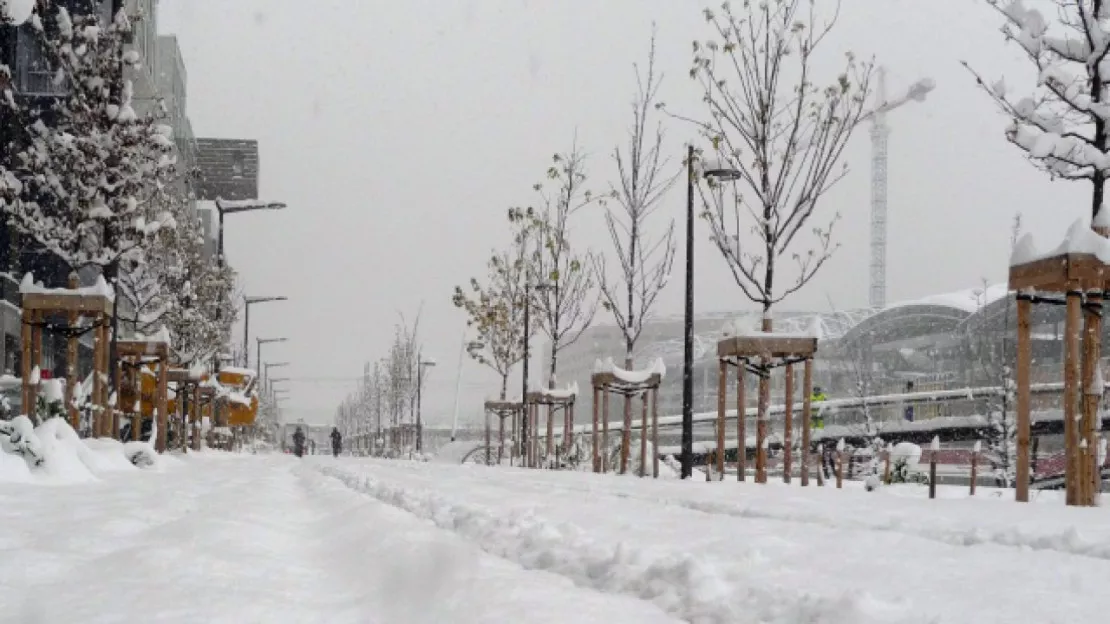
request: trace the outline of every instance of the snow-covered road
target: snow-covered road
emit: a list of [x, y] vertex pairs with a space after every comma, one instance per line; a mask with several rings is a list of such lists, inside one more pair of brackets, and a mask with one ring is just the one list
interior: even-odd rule
[[1110, 514], [1104, 509], [1065, 509], [1058, 503], [1020, 506], [988, 495], [975, 500], [921, 500], [922, 487], [868, 494], [860, 489], [809, 489], [729, 483], [656, 482], [610, 476], [365, 461], [317, 463], [322, 470], [345, 484], [472, 540], [488, 552], [534, 570], [549, 571], [599, 593], [633, 596], [681, 620], [706, 623], [771, 622], [898, 622], [1037, 623], [1102, 621], [1104, 585], [1110, 571]]
[[581, 588], [556, 575], [532, 572], [485, 552], [461, 536], [440, 529], [320, 474], [319, 466], [284, 456], [190, 457], [160, 473], [136, 471], [107, 476], [101, 482], [68, 486], [0, 485], [0, 623], [182, 622], [275, 623], [291, 622], [410, 623], [481, 622], [674, 622], [656, 607], [631, 597], [612, 596]]
[[924, 501], [921, 487], [878, 492], [722, 483], [659, 481], [593, 475], [406, 462], [207, 453], [165, 463], [161, 471], [119, 471], [78, 485], [0, 484], [0, 622], [333, 622], [406, 624], [558, 622], [833, 623], [1073, 623], [1102, 621], [1104, 582], [1110, 574], [1110, 509], [1064, 509], [1058, 502], [1020, 506], [988, 495], [971, 499]]

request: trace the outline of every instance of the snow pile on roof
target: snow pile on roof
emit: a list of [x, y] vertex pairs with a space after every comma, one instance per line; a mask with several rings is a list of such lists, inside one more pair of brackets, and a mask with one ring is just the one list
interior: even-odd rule
[[[1097, 234], [1082, 218], [1076, 220], [1068, 229], [1063, 241], [1054, 249], [1044, 253], [1038, 252], [1031, 233], [1027, 233], [1018, 241], [1011, 255], [1010, 266], [1017, 266], [1030, 263], [1041, 259], [1070, 254], [1092, 254], [1104, 263], [1110, 263], [1110, 240]], [[1108, 210], [1100, 210], [1099, 216], [1093, 225], [1103, 227], [1110, 226], [1110, 215]]]
[[0, 17], [15, 26], [21, 25], [31, 17], [35, 4], [35, 0], [0, 0]]
[[914, 300], [895, 303], [888, 306], [887, 309], [909, 306], [935, 306], [948, 307], [969, 313], [974, 313], [996, 301], [1006, 297], [1008, 292], [1008, 284], [995, 284], [988, 286], [984, 291], [982, 287], [934, 295]]
[[653, 374], [659, 374], [661, 379], [665, 378], [666, 368], [662, 358], [656, 358], [650, 367], [646, 369], [636, 370], [628, 370], [618, 367], [611, 357], [604, 360], [596, 360], [593, 372], [596, 374], [606, 373], [611, 374], [620, 381], [630, 384], [638, 384], [647, 382]]
[[92, 285], [74, 289], [62, 288], [45, 288], [41, 282], [36, 282], [32, 273], [28, 272], [24, 276], [20, 285], [20, 294], [41, 294], [83, 296], [102, 296], [114, 301], [115, 292], [107, 283], [102, 275], [98, 276], [96, 282]]
[[[56, 484], [84, 483], [98, 480], [98, 475], [126, 470], [134, 470], [138, 466], [159, 466], [161, 460], [149, 443], [133, 442], [122, 444], [114, 440], [100, 439], [81, 440], [65, 419], [52, 417], [37, 427], [25, 416], [19, 416], [9, 421], [0, 423], [0, 483], [9, 482]], [[133, 460], [141, 454], [145, 459], [141, 464]]]

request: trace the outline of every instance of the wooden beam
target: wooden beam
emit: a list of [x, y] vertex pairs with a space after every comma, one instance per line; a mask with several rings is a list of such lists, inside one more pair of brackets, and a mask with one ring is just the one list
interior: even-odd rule
[[593, 390], [592, 415], [592, 453], [593, 469], [595, 473], [600, 473], [602, 468], [601, 463], [599, 432], [599, 416], [600, 388], [594, 385]]
[[1028, 502], [1029, 498], [1030, 468], [1031, 462], [1030, 452], [1031, 380], [1032, 349], [1030, 317], [1032, 302], [1019, 298], [1017, 302], [1017, 344], [1015, 377], [1016, 387], [1017, 455], [1015, 498], [1017, 502]]
[[56, 312], [76, 312], [88, 315], [104, 314], [109, 316], [113, 314], [113, 305], [110, 298], [100, 295], [81, 295], [70, 293], [28, 293], [22, 295], [22, 308], [35, 311]]
[[1081, 444], [1083, 448], [1083, 468], [1081, 472], [1084, 480], [1082, 488], [1084, 499], [1082, 505], [1095, 506], [1101, 484], [1101, 472], [1098, 463], [1099, 432], [1101, 425], [1098, 408], [1102, 398], [1103, 380], [1098, 378], [1100, 373], [1098, 364], [1101, 353], [1101, 342], [1103, 302], [1101, 293], [1096, 291], [1088, 294], [1087, 303], [1093, 310], [1088, 309], [1084, 315], [1084, 327], [1082, 361], [1083, 382]]
[[32, 345], [33, 341], [32, 326], [35, 318], [31, 310], [24, 308], [22, 312], [21, 329], [21, 369], [22, 395], [21, 402], [23, 415], [31, 416], [34, 405], [34, 397], [32, 386], [30, 382], [33, 368], [32, 359]]
[[726, 338], [718, 342], [717, 351], [718, 357], [753, 357], [774, 358], [809, 357], [816, 353], [818, 340], [814, 337], [797, 336], [768, 333], [764, 335], [756, 334]]
[[653, 471], [653, 478], [659, 479], [659, 445], [658, 432], [659, 428], [658, 423], [658, 387], [650, 389], [652, 404], [651, 408], [652, 414], [652, 443], [653, 449], [652, 453]]
[[168, 437], [168, 381], [169, 361], [168, 354], [164, 354], [161, 360], [158, 364], [158, 373], [157, 388], [158, 406], [157, 424], [158, 430], [157, 434], [156, 449], [159, 452], [163, 452], [167, 449]]

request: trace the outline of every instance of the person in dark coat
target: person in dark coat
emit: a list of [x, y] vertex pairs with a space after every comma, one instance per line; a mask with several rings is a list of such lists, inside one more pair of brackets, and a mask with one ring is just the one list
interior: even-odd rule
[[342, 436], [337, 427], [333, 427], [333, 431], [331, 433], [331, 437], [333, 450], [333, 454], [336, 458], [340, 454], [342, 447]]
[[300, 426], [298, 426], [293, 434], [294, 450], [294, 454], [298, 457], [302, 457], [305, 449], [305, 436], [304, 432]]

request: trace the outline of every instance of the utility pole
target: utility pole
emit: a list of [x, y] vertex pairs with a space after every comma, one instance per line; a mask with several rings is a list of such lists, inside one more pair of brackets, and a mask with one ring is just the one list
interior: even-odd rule
[[687, 195], [686, 240], [685, 293], [684, 329], [683, 392], [681, 438], [681, 478], [686, 479], [692, 477], [693, 459], [693, 388], [692, 384], [693, 356], [694, 273], [694, 186], [695, 174], [694, 163], [695, 153], [694, 146], [690, 144], [687, 150]]

